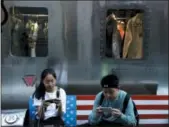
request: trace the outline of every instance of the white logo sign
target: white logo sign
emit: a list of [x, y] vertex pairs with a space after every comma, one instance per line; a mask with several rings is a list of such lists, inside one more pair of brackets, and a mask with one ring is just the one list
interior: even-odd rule
[[11, 115], [6, 115], [5, 118], [5, 122], [9, 124], [12, 124], [16, 122], [18, 118], [17, 115], [13, 114], [9, 114]]

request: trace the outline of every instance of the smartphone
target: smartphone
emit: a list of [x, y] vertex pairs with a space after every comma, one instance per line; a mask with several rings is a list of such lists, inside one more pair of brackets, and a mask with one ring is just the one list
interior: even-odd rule
[[61, 100], [55, 99], [51, 99], [49, 100], [45, 100], [45, 102], [50, 103], [56, 103], [57, 104], [61, 102]]
[[101, 107], [100, 109], [104, 112], [111, 112], [112, 110], [112, 108], [110, 107]]

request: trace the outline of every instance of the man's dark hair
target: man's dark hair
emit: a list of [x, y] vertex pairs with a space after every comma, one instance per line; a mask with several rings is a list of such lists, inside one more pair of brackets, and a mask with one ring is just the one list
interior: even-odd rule
[[116, 75], [112, 74], [110, 74], [108, 75], [103, 77], [101, 81], [101, 84], [102, 88], [118, 88], [119, 83], [119, 79]]

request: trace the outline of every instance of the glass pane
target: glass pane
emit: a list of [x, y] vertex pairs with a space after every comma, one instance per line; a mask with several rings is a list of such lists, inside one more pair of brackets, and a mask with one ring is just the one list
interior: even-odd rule
[[106, 58], [115, 59], [142, 59], [143, 57], [143, 19], [144, 14], [142, 10], [132, 9], [133, 10], [123, 9], [116, 10], [114, 9], [108, 9], [106, 16], [106, 43], [104, 49], [104, 55]]
[[12, 54], [16, 56], [35, 57], [43, 57], [47, 56], [48, 52], [48, 11], [46, 8], [36, 7], [12, 7], [11, 9], [10, 7], [11, 21], [11, 37], [12, 45], [11, 50]]

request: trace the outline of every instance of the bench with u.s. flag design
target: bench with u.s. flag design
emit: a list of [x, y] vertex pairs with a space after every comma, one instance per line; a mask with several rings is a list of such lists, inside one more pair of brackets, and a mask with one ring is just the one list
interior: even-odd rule
[[[162, 126], [167, 125], [169, 124], [168, 119], [168, 108], [169, 110], [168, 102], [169, 96], [167, 95], [135, 95], [131, 97], [134, 101], [138, 110], [138, 112], [140, 116], [140, 125], [146, 125], [146, 127], [149, 125], [152, 126]], [[63, 119], [67, 127], [74, 127], [81, 124], [86, 123], [88, 119], [88, 115], [90, 114], [94, 103], [95, 95], [67, 95], [66, 113], [64, 114]], [[33, 115], [31, 113], [35, 112], [32, 109], [30, 112], [31, 117], [33, 117]]]
[[[169, 110], [168, 101], [169, 97], [166, 95], [133, 95], [132, 98], [136, 105], [140, 118], [140, 124], [143, 125], [167, 125], [168, 123], [168, 108]], [[78, 95], [77, 97], [76, 95], [77, 115], [77, 124], [79, 124], [87, 122], [88, 118], [88, 116], [91, 112], [94, 102], [95, 96], [93, 95]]]

